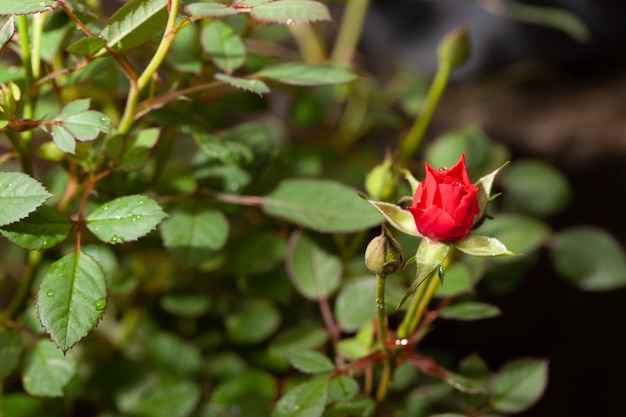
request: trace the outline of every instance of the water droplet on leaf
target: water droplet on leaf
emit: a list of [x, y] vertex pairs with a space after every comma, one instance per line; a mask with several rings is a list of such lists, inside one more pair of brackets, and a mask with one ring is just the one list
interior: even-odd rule
[[95, 304], [95, 309], [98, 311], [103, 311], [106, 306], [106, 298], [102, 298], [98, 300], [97, 300]]
[[55, 294], [54, 293], [52, 290], [48, 290], [46, 293], [47, 296], [50, 297], [54, 297]]

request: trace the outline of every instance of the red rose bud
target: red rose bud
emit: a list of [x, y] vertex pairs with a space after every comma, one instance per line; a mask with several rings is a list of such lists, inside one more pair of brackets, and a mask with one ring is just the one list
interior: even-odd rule
[[469, 233], [474, 223], [474, 218], [479, 212], [479, 206], [477, 196], [478, 188], [470, 182], [465, 165], [465, 156], [461, 155], [459, 161], [450, 169], [436, 170], [426, 163], [426, 177], [419, 185], [415, 193], [412, 205], [408, 209], [413, 215], [418, 231], [424, 236], [435, 241], [449, 242], [463, 238]]

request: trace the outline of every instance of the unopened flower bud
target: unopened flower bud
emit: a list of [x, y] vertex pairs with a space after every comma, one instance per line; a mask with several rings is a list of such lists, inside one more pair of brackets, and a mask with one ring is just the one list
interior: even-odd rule
[[384, 277], [393, 273], [399, 269], [402, 263], [402, 249], [399, 243], [393, 237], [387, 227], [383, 225], [382, 234], [371, 240], [366, 249], [365, 254], [365, 263], [368, 269], [373, 273], [381, 277]]
[[372, 199], [385, 201], [392, 198], [398, 185], [398, 177], [395, 170], [393, 157], [388, 153], [383, 162], [373, 168], [367, 175], [365, 181], [365, 188], [367, 192]]

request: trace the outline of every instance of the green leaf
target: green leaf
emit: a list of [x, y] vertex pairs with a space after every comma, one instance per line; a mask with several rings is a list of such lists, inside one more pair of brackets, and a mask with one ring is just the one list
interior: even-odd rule
[[263, 4], [253, 7], [250, 13], [251, 17], [262, 22], [273, 23], [290, 24], [309, 23], [323, 21], [332, 21], [327, 7], [323, 4], [319, 2], [310, 0], [279, 0], [277, 1]]
[[65, 240], [71, 231], [72, 224], [65, 214], [50, 206], [45, 205], [41, 205], [26, 218], [19, 222], [7, 225], [0, 228], [0, 233], [17, 245], [23, 248], [31, 250], [40, 250], [53, 247]]
[[490, 304], [479, 302], [464, 302], [460, 303], [454, 304], [445, 307], [440, 311], [441, 317], [448, 319], [463, 320], [475, 320], [495, 317], [501, 314], [500, 309], [496, 306]]
[[480, 236], [471, 234], [463, 239], [454, 242], [454, 246], [461, 251], [470, 255], [483, 257], [500, 256], [514, 256], [519, 255], [508, 250], [504, 244], [494, 237]]
[[101, 240], [105, 242], [114, 244], [123, 243], [127, 241], [133, 241], [147, 234], [151, 231], [167, 216], [155, 201], [147, 197], [139, 195], [121, 197], [104, 204], [96, 209], [86, 217], [86, 223], [89, 230]]
[[[277, 64], [265, 67], [255, 75], [260, 78], [266, 78], [281, 82], [288, 85], [309, 86], [314, 86], [340, 84], [352, 82], [358, 77], [355, 74], [345, 68], [335, 67], [327, 65], [315, 65], [295, 62], [297, 63], [289, 63]], [[281, 4], [279, 2], [270, 4]], [[296, 0], [300, 2], [305, 0]]]
[[106, 44], [106, 40], [102, 38], [85, 37], [78, 40], [67, 47], [65, 51], [75, 54], [83, 56], [90, 57], [94, 55], [103, 48]]
[[186, 6], [185, 9], [186, 13], [194, 20], [205, 18], [218, 18], [237, 16], [240, 12], [236, 9], [227, 5], [218, 3], [210, 3], [204, 2], [202, 3], [193, 3]]
[[[9, 16], [7, 17], [0, 17], [0, 53], [4, 52], [4, 48], [8, 45], [16, 31], [14, 16]], [[0, 124], [0, 128], [2, 127]]]
[[302, 350], [304, 351], [293, 352], [289, 357], [290, 362], [293, 367], [304, 373], [313, 374], [331, 372], [334, 370], [334, 365], [326, 356], [316, 351], [308, 350]]
[[474, 380], [447, 370], [441, 366], [431, 358], [415, 354], [414, 354], [408, 358], [408, 362], [424, 373], [440, 379], [458, 391], [469, 394], [486, 393], [485, 387], [484, 387], [478, 382]]
[[551, 260], [556, 270], [569, 281], [581, 289], [591, 291], [608, 291], [626, 286], [626, 256], [620, 244], [612, 235], [600, 229], [589, 227], [579, 226], [564, 230], [556, 234], [550, 246], [550, 254]]
[[[264, 372], [256, 370], [249, 370], [237, 375], [233, 376], [222, 382], [216, 386], [212, 393], [210, 401], [201, 416], [204, 417], [215, 417], [219, 416], [228, 417], [237, 414], [242, 417], [267, 417], [270, 413], [272, 400], [276, 397], [276, 384], [272, 376]], [[226, 410], [233, 410], [234, 414], [228, 411]]]
[[170, 217], [162, 223], [160, 229], [164, 244], [176, 259], [183, 265], [187, 267], [196, 265], [207, 258], [224, 245], [228, 236], [229, 226], [227, 218], [219, 211], [193, 202], [178, 206], [170, 210]]
[[249, 79], [239, 78], [224, 74], [220, 73], [215, 74], [215, 79], [223, 82], [235, 88], [258, 94], [258, 95], [262, 96], [262, 95], [270, 92], [270, 90], [266, 83], [260, 80], [254, 79]]
[[186, 381], [174, 381], [154, 388], [148, 391], [146, 395], [141, 398], [128, 414], [140, 416], [161, 417], [170, 417], [174, 416], [181, 417], [186, 417], [191, 414], [199, 401], [201, 392], [199, 386], [193, 383]]
[[518, 1], [505, 2], [505, 14], [515, 19], [528, 23], [540, 25], [560, 30], [567, 34], [579, 42], [587, 42], [591, 40], [592, 35], [584, 20], [570, 11], [560, 7], [551, 7], [547, 6], [522, 3]]
[[401, 207], [391, 203], [369, 200], [366, 196], [361, 196], [376, 208], [393, 227], [399, 231], [412, 236], [422, 237], [417, 228], [413, 215], [407, 210], [402, 209]]
[[78, 99], [72, 101], [67, 104], [62, 108], [54, 119], [61, 121], [70, 116], [78, 114], [84, 111], [89, 110], [90, 106], [90, 99]]
[[130, 172], [135, 171], [143, 167], [148, 160], [153, 149], [158, 142], [161, 130], [157, 128], [149, 128], [147, 129], [143, 129], [135, 135], [125, 141], [125, 146], [122, 154], [119, 160], [119, 165], [120, 169]]
[[507, 248], [516, 253], [527, 254], [537, 250], [546, 240], [551, 232], [549, 226], [542, 222], [531, 217], [521, 215], [509, 214], [502, 214], [492, 219], [487, 219], [477, 230], [478, 234], [495, 237], [504, 244]]
[[14, 332], [8, 332], [2, 331], [0, 334], [0, 382], [10, 374], [17, 364], [24, 348], [24, 343], [23, 336]]
[[64, 152], [74, 154], [75, 150], [76, 143], [74, 138], [71, 133], [60, 125], [54, 125], [51, 129], [52, 138], [58, 149]]
[[34, 396], [51, 397], [58, 397], [63, 396], [63, 388], [76, 373], [76, 367], [72, 358], [65, 355], [48, 340], [41, 340], [26, 351], [22, 372], [22, 381], [24, 386], [24, 390], [29, 394]]
[[306, 298], [313, 300], [317, 300], [322, 297], [327, 297], [336, 291], [339, 286], [342, 274], [342, 264], [341, 259], [337, 256], [328, 252], [317, 243], [305, 234], [297, 231], [290, 237], [287, 259], [287, 271], [297, 291]]
[[571, 192], [569, 184], [565, 176], [555, 168], [541, 161], [533, 160], [520, 160], [511, 164], [501, 177], [501, 184], [503, 188], [503, 203], [505, 207], [513, 211], [524, 212], [536, 216], [544, 216], [556, 213], [564, 208], [571, 199]]
[[530, 359], [521, 359], [509, 363], [503, 366], [494, 377], [491, 388], [492, 396], [492, 406], [497, 411], [505, 413], [516, 413], [521, 412], [527, 409], [537, 402], [544, 392], [547, 384], [548, 374], [548, 362], [544, 360]]
[[201, 354], [197, 346], [180, 338], [172, 333], [159, 332], [155, 334], [153, 333], [148, 341], [148, 351], [153, 362], [159, 369], [175, 375], [182, 378], [191, 378], [199, 374], [203, 359]]
[[359, 385], [357, 381], [353, 378], [345, 374], [341, 374], [331, 380], [328, 389], [328, 393], [331, 399], [344, 402], [351, 401], [356, 395], [359, 391]]
[[52, 10], [58, 7], [59, 2], [55, 0], [3, 0], [0, 4], [0, 15], [11, 15], [15, 14], [19, 15], [41, 13]]
[[373, 319], [376, 313], [375, 300], [375, 280], [373, 276], [350, 280], [342, 287], [336, 299], [335, 308], [335, 314], [337, 322], [341, 329], [347, 332], [356, 331], [365, 324]]
[[204, 50], [211, 58], [217, 67], [229, 74], [241, 67], [244, 63], [246, 58], [246, 49], [241, 39], [231, 26], [218, 20], [216, 20], [203, 27], [200, 37], [201, 44]]
[[238, 309], [230, 313], [225, 319], [226, 330], [230, 340], [238, 344], [252, 344], [260, 342], [268, 338], [279, 327], [281, 320], [280, 312], [272, 303], [264, 300], [248, 300], [239, 305]]
[[300, 179], [283, 180], [278, 187], [268, 195], [263, 205], [267, 214], [284, 218], [301, 226], [322, 232], [335, 233], [351, 232], [366, 229], [380, 223], [382, 219], [378, 213], [358, 197], [356, 190], [340, 183], [328, 180]]
[[205, 314], [209, 309], [211, 305], [211, 300], [208, 295], [199, 293], [179, 294], [167, 293], [160, 300], [160, 304], [161, 308], [171, 314], [184, 318], [197, 318]]
[[321, 417], [324, 411], [327, 397], [327, 390], [329, 382], [327, 377], [319, 377], [300, 384], [296, 386], [283, 395], [278, 401], [274, 410], [273, 417]]
[[11, 393], [3, 394], [2, 402], [0, 402], [0, 415], [8, 417], [28, 417], [44, 415], [50, 410], [45, 408], [48, 404], [47, 399], [34, 397], [22, 392], [17, 392], [15, 393]]
[[107, 22], [101, 33], [101, 37], [107, 40], [108, 46], [115, 47], [122, 51], [138, 46], [150, 40], [163, 30], [168, 15], [167, 8], [168, 0], [130, 0], [119, 9]]
[[17, 221], [26, 217], [52, 195], [39, 183], [39, 182], [25, 174], [16, 172], [0, 172], [0, 227]]
[[318, 348], [324, 344], [328, 338], [328, 334], [324, 328], [320, 327], [316, 327], [309, 324], [302, 324], [295, 327], [287, 329], [278, 334], [271, 342], [268, 349], [270, 354], [281, 357], [287, 357], [292, 354], [304, 350], [309, 350]]
[[234, 272], [240, 275], [257, 275], [269, 272], [282, 263], [285, 258], [287, 244], [284, 237], [279, 235], [273, 230], [262, 229], [252, 229], [247, 232], [242, 242], [237, 242], [236, 247], [232, 254], [232, 268]]
[[53, 263], [41, 282], [37, 295], [37, 303], [38, 313], [41, 323], [57, 346], [65, 352], [94, 329], [101, 318], [106, 304], [107, 293], [105, 276], [99, 264], [88, 255], [82, 252], [74, 252]]
[[88, 110], [69, 116], [63, 120], [61, 126], [67, 130], [76, 140], [84, 141], [88, 141], [96, 139], [100, 132], [107, 133], [110, 131], [111, 125], [110, 119], [102, 113], [92, 110]]

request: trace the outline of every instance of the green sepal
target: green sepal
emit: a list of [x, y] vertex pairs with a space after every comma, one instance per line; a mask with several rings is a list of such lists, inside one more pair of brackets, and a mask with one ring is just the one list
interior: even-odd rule
[[396, 307], [397, 311], [402, 305], [415, 291], [420, 284], [421, 284], [434, 273], [443, 262], [449, 251], [450, 245], [440, 242], [432, 241], [427, 239], [423, 239], [419, 246], [415, 257], [417, 265], [416, 279]]
[[487, 208], [488, 203], [493, 199], [490, 196], [493, 183], [496, 176], [501, 170], [509, 164], [509, 161], [508, 161], [490, 173], [482, 177], [477, 181], [473, 184], [478, 188], [477, 196], [479, 207], [479, 213], [475, 216], [474, 220], [474, 224], [478, 223], [484, 216]]
[[392, 226], [401, 232], [414, 236], [422, 237], [422, 236], [417, 229], [413, 215], [407, 210], [402, 209], [401, 207], [390, 203], [379, 201], [375, 201], [371, 200], [366, 196], [359, 194], [362, 198], [374, 206], [385, 218]]
[[520, 254], [509, 251], [503, 243], [494, 237], [475, 235], [471, 234], [461, 240], [455, 241], [454, 246], [461, 251], [470, 255], [483, 257], [504, 256], [518, 256]]

